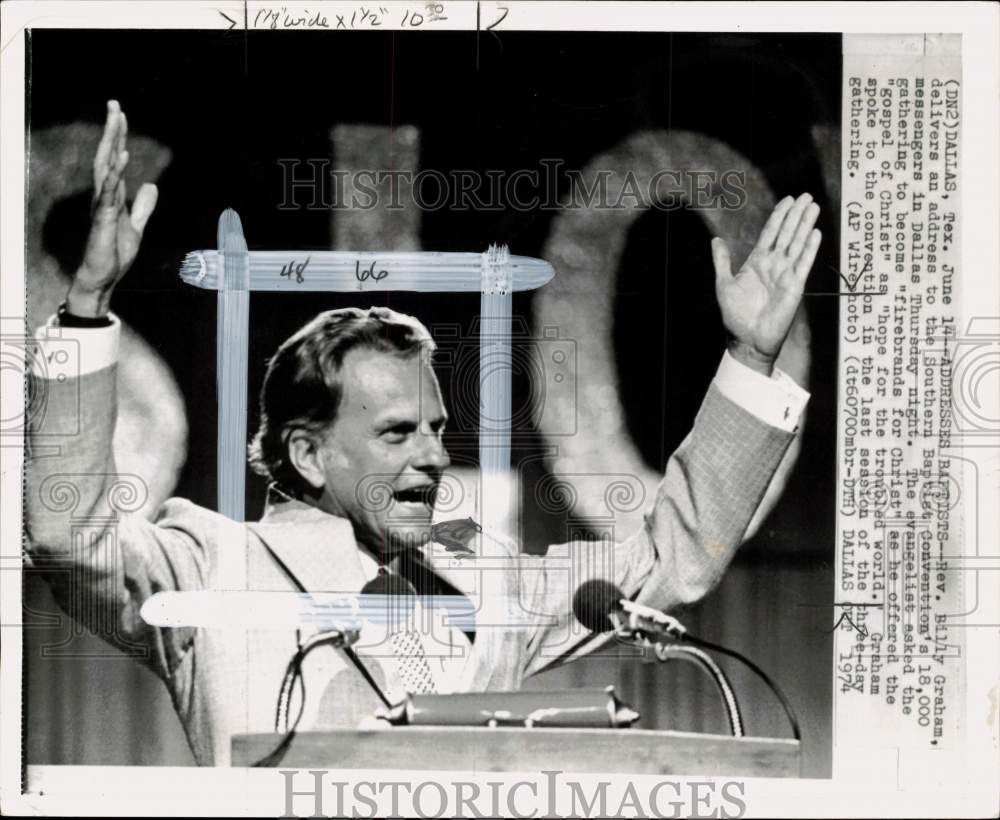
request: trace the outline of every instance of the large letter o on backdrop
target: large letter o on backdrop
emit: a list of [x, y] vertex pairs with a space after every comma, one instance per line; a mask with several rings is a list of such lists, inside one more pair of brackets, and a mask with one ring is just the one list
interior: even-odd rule
[[[127, 324], [123, 323], [117, 381], [118, 406], [113, 448], [117, 470], [142, 478], [146, 492], [140, 511], [149, 518], [173, 492], [186, 457], [188, 428], [183, 397], [169, 367], [156, 350]], [[70, 274], [42, 242], [46, 222], [58, 204], [93, 191], [92, 160], [103, 130], [99, 125], [78, 122], [32, 131], [28, 185], [26, 253], [27, 322], [32, 329], [41, 325], [54, 313], [68, 290]], [[134, 193], [140, 182], [157, 180], [171, 161], [172, 151], [155, 139], [134, 134], [129, 137], [130, 159], [126, 177], [129, 191]], [[87, 234], [77, 237], [56, 237], [63, 251], [78, 240], [81, 255]], [[131, 272], [132, 281], [142, 280], [143, 271]]]
[[[634, 204], [621, 208], [567, 208], [558, 214], [542, 256], [554, 265], [557, 276], [535, 296], [534, 313], [536, 335], [547, 327], [558, 326], [561, 336], [576, 341], [579, 371], [575, 372], [570, 364], [546, 363], [557, 380], [575, 380], [575, 401], [561, 400], [536, 416], [540, 431], [557, 450], [549, 465], [551, 472], [569, 483], [575, 491], [574, 515], [605, 516], [607, 507], [598, 482], [578, 480], [581, 475], [635, 476], [645, 486], [647, 499], [652, 499], [662, 475], [645, 462], [626, 427], [615, 364], [612, 336], [614, 323], [615, 277], [631, 225], [646, 209], [626, 194], [622, 202]], [[732, 148], [703, 134], [684, 131], [649, 131], [634, 133], [609, 152], [595, 157], [581, 174], [588, 186], [603, 172], [612, 172], [607, 181], [607, 203], [617, 203], [629, 172], [645, 192], [661, 171], [745, 172], [745, 199], [740, 208], [726, 208], [720, 199], [711, 207], [696, 210], [712, 233], [727, 240], [736, 266], [747, 256], [775, 201], [761, 172]], [[800, 312], [778, 360], [779, 367], [806, 387], [809, 365], [809, 335], [804, 312]], [[801, 446], [796, 436], [746, 534], [748, 539], [777, 502]], [[615, 530], [624, 535], [642, 526], [642, 509], [618, 511]], [[539, 407], [546, 399], [542, 395], [534, 404]], [[573, 435], [561, 434], [566, 430], [577, 430]]]

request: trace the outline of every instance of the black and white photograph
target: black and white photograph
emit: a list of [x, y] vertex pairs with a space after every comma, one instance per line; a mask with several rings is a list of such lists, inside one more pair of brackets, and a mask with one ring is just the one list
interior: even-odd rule
[[[995, 490], [997, 305], [976, 304], [963, 243], [980, 242], [969, 196], [967, 46], [961, 35], [876, 35], [797, 27], [617, 25], [615, 6], [635, 16], [644, 4], [318, 3], [305, 5], [147, 3], [156, 24], [118, 26], [107, 4], [89, 4], [103, 21], [7, 29], [23, 54], [23, 242], [2, 276], [23, 280], [22, 330], [4, 305], [4, 384], [24, 393], [20, 416], [4, 412], [4, 455], [18, 458], [20, 553], [4, 548], [20, 589], [18, 644], [17, 703], [22, 793], [44, 795], [40, 781], [87, 791], [87, 772], [136, 773], [152, 810], [186, 769], [259, 769], [258, 799], [238, 812], [302, 816], [754, 816], [797, 780], [837, 792], [847, 776], [897, 776], [885, 789], [931, 788], [900, 770], [912, 750], [915, 771], [949, 771], [973, 744], [964, 711], [970, 656], [996, 637], [988, 499]], [[917, 817], [919, 810], [878, 795], [873, 814]], [[600, 7], [608, 26], [557, 24]], [[529, 5], [550, 10], [554, 25], [528, 25]], [[752, 784], [763, 777], [769, 796], [755, 804]], [[996, 196], [976, 213], [988, 225]], [[805, 816], [802, 796], [783, 816]]]

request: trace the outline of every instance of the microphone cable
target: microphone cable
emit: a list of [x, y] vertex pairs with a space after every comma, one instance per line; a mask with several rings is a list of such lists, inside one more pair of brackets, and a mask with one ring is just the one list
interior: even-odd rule
[[[573, 612], [579, 622], [591, 632], [613, 631], [617, 633], [622, 629], [622, 615], [633, 617], [636, 613], [636, 605], [625, 596], [617, 585], [604, 579], [596, 578], [586, 581], [577, 588], [573, 600]], [[654, 632], [669, 634], [676, 641], [686, 643], [731, 657], [741, 662], [761, 679], [777, 698], [789, 722], [795, 741], [801, 741], [801, 730], [796, 714], [789, 701], [775, 681], [757, 665], [739, 652], [692, 635], [675, 619], [657, 610], [647, 607], [641, 607], [646, 610], [643, 617], [648, 617], [659, 624]], [[648, 629], [637, 628], [633, 626], [626, 631], [633, 639], [637, 635], [655, 646], [673, 646], [662, 641], [650, 641]], [[613, 625], [613, 630], [608, 628], [609, 623]]]
[[[297, 629], [296, 636], [298, 647], [287, 666], [279, 692], [275, 718], [275, 732], [284, 732], [283, 737], [275, 749], [253, 764], [252, 767], [272, 767], [278, 765], [295, 736], [297, 728], [304, 714], [306, 699], [306, 689], [302, 666], [307, 655], [316, 647], [327, 644], [343, 650], [351, 657], [356, 658], [355, 654], [348, 644], [349, 637], [340, 630], [332, 630], [316, 633], [303, 643], [301, 639], [301, 633]], [[289, 726], [289, 712], [293, 691], [298, 684], [300, 698], [298, 711], [293, 722]], [[376, 685], [374, 690], [381, 695], [381, 691]], [[362, 667], [365, 676], [369, 677], [367, 670]]]
[[[354, 651], [344, 633], [339, 630], [330, 630], [317, 633], [303, 644], [301, 640], [301, 633], [297, 629], [296, 638], [298, 648], [287, 666], [280, 690], [275, 722], [277, 732], [284, 712], [286, 733], [278, 747], [253, 765], [253, 767], [274, 766], [278, 764], [295, 735], [295, 730], [304, 712], [305, 698], [305, 684], [301, 669], [305, 656], [318, 645], [332, 643], [353, 665], [387, 708], [392, 705], [369, 671]], [[262, 538], [261, 543], [278, 568], [300, 593], [308, 594], [306, 587], [270, 546]], [[299, 712], [291, 728], [287, 729], [287, 710], [290, 703], [291, 691], [298, 682], [301, 699]], [[362, 589], [363, 595], [367, 589]]]
[[694, 636], [686, 631], [679, 640], [734, 658], [742, 663], [759, 677], [773, 693], [780, 703], [791, 727], [793, 736], [796, 741], [801, 741], [801, 734], [800, 725], [795, 712], [791, 704], [776, 682], [754, 662], [735, 650], [730, 649], [723, 646]]
[[731, 732], [734, 737], [744, 737], [744, 731], [742, 717], [737, 698], [725, 674], [707, 653], [693, 646], [676, 645], [653, 643], [653, 648], [658, 660], [665, 662], [674, 659], [687, 660], [706, 672], [713, 679], [725, 705]]

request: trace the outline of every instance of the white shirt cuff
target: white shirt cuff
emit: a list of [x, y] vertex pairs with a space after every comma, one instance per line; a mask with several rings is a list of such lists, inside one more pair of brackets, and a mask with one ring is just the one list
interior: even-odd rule
[[120, 320], [112, 314], [107, 314], [112, 324], [106, 327], [92, 328], [66, 327], [59, 325], [56, 315], [35, 332], [36, 349], [30, 358], [32, 374], [37, 378], [61, 381], [99, 371], [117, 362], [120, 336]]
[[770, 378], [740, 363], [727, 350], [724, 354], [713, 383], [723, 395], [765, 423], [790, 433], [796, 432], [804, 409], [810, 395], [785, 373], [775, 368]]

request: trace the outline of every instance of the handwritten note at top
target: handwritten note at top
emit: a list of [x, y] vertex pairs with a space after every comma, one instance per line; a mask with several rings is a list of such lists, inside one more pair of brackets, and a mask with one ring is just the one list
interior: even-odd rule
[[443, 3], [427, 2], [400, 9], [393, 9], [390, 17], [390, 9], [384, 6], [374, 6], [360, 5], [342, 14], [321, 12], [304, 6], [263, 6], [249, 20], [250, 28], [257, 30], [302, 30], [306, 29], [351, 30], [371, 30], [384, 26], [413, 29], [448, 19]]

